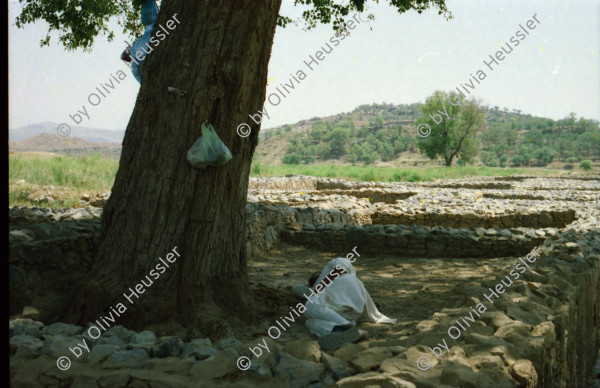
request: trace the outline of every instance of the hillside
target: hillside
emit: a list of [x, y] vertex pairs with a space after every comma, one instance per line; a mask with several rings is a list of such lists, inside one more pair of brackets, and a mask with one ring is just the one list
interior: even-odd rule
[[[82, 127], [71, 125], [71, 131], [70, 136], [80, 138], [91, 142], [108, 143], [119, 143], [123, 140], [124, 130], [111, 130], [96, 128]], [[26, 139], [41, 134], [57, 134], [57, 128], [58, 124], [53, 122], [43, 122], [41, 123], [33, 124], [13, 129], [9, 129], [9, 141], [17, 141]]]
[[[323, 118], [314, 118], [293, 124], [262, 131], [255, 155], [255, 162], [269, 165], [292, 164], [348, 164], [387, 166], [439, 166], [441, 161], [431, 161], [418, 152], [417, 144], [420, 138], [416, 132], [414, 121], [422, 116], [421, 104], [397, 105], [385, 104], [360, 105], [350, 113], [343, 113]], [[575, 115], [559, 120], [537, 117], [514, 110], [484, 107], [486, 111], [487, 128], [479, 136], [479, 154], [475, 164], [493, 167], [523, 166], [552, 167], [564, 167], [585, 159], [600, 161], [600, 131], [597, 120], [575, 119]], [[458, 164], [465, 164], [458, 158]]]
[[121, 144], [117, 143], [92, 142], [75, 137], [64, 137], [57, 135], [43, 133], [33, 137], [13, 142], [9, 142], [9, 151], [16, 152], [49, 152], [62, 155], [71, 156], [86, 156], [96, 154], [106, 158], [117, 159], [120, 157], [121, 149]]
[[[254, 158], [254, 164], [276, 166], [284, 164], [303, 164], [320, 165], [327, 164], [387, 167], [437, 167], [443, 164], [440, 160], [432, 161], [419, 153], [417, 145], [421, 138], [417, 135], [414, 122], [422, 116], [420, 104], [398, 105], [384, 104], [362, 105], [350, 112], [321, 118], [317, 117], [270, 129], [261, 129], [258, 146]], [[537, 117], [514, 110], [485, 107], [487, 127], [479, 136], [479, 153], [473, 164], [491, 167], [540, 167], [566, 169], [574, 169], [583, 160], [591, 160], [594, 167], [600, 163], [600, 129], [597, 121], [572, 116], [559, 120]], [[97, 154], [109, 158], [118, 159], [121, 151], [121, 143], [93, 142], [72, 136], [62, 137], [55, 134], [42, 133], [30, 138], [9, 143], [9, 150], [19, 152], [48, 152], [71, 156], [83, 156]], [[87, 138], [104, 137], [103, 132], [89, 131]], [[460, 158], [453, 165], [466, 165]]]

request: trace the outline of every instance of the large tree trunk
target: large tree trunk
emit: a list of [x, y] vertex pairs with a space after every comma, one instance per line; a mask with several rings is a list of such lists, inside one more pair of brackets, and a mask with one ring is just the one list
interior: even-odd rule
[[[134, 328], [172, 318], [191, 324], [205, 312], [199, 306], [217, 306], [232, 311], [242, 311], [248, 286], [245, 229], [248, 180], [252, 155], [257, 144], [259, 127], [247, 117], [262, 107], [266, 94], [267, 71], [281, 0], [241, 1], [235, 0], [164, 0], [153, 34], [175, 14], [180, 23], [147, 58], [138, 98], [124, 138], [119, 168], [111, 196], [104, 208], [101, 242], [94, 282], [83, 294], [77, 309], [81, 309], [80, 321], [94, 320], [121, 301], [129, 310], [117, 320]], [[217, 133], [233, 154], [233, 159], [224, 166], [195, 170], [186, 160], [187, 151], [201, 134], [201, 124], [206, 120], [212, 123]], [[181, 257], [149, 287], [131, 304], [123, 296], [146, 276], [175, 246]], [[240, 137], [235, 130], [242, 121], [252, 125], [252, 134], [246, 138]], [[169, 86], [185, 91], [184, 95], [168, 92]], [[127, 82], [135, 82], [131, 76]]]

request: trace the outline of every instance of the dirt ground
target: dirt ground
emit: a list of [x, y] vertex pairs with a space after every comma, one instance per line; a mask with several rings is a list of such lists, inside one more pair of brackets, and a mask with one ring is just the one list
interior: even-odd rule
[[[468, 289], [473, 286], [480, 286], [482, 280], [494, 279], [496, 275], [507, 274], [517, 258], [464, 258], [448, 259], [399, 257], [385, 254], [375, 256], [362, 254], [360, 246], [355, 249], [360, 255], [353, 264], [359, 278], [364, 284], [382, 313], [397, 320], [396, 325], [360, 323], [359, 327], [368, 331], [369, 337], [361, 341], [367, 345], [372, 341], [388, 345], [396, 344], [394, 340], [416, 333], [416, 326], [420, 321], [432, 319], [433, 314], [445, 308], [455, 308], [474, 305], [470, 297], [481, 297], [481, 293]], [[288, 312], [300, 302], [306, 302], [306, 298], [298, 299], [290, 289], [297, 284], [306, 284], [311, 273], [322, 270], [326, 263], [333, 258], [345, 256], [351, 252], [323, 252], [282, 243], [280, 247], [260, 257], [251, 259], [247, 265], [252, 295], [250, 299], [251, 316], [240, 317], [237, 311], [224, 312], [199, 306], [205, 321], [211, 322], [210, 327], [184, 328], [179, 322], [171, 321], [145, 327], [138, 330], [153, 330], [158, 336], [177, 335], [185, 341], [208, 336], [215, 343], [232, 335], [242, 342], [251, 344], [262, 336], [266, 336], [270, 326], [277, 325], [275, 321]], [[306, 329], [304, 314], [276, 340], [280, 344], [307, 336], [318, 339]]]
[[[382, 313], [398, 320], [395, 325], [363, 323], [358, 325], [370, 333], [365, 343], [373, 341], [386, 343], [392, 346], [393, 339], [414, 334], [416, 325], [423, 320], [430, 319], [433, 314], [445, 308], [456, 308], [471, 303], [469, 298], [482, 296], [469, 291], [470, 286], [479, 286], [482, 280], [495, 278], [495, 274], [503, 274], [517, 258], [459, 259], [410, 258], [381, 255], [375, 256], [362, 254], [357, 246], [356, 251], [361, 255], [353, 264], [359, 278], [364, 284]], [[333, 258], [344, 256], [349, 252], [325, 253], [297, 246], [283, 245], [279, 249], [249, 262], [249, 274], [252, 288], [256, 293], [258, 306], [269, 310], [264, 312], [259, 323], [253, 325], [233, 319], [229, 323], [240, 341], [251, 341], [267, 334], [269, 326], [276, 325], [275, 320], [290, 311], [289, 307], [306, 300], [298, 300], [291, 291], [292, 285], [305, 283], [312, 272], [321, 271], [325, 264]], [[294, 323], [277, 341], [283, 342], [312, 335], [305, 327], [303, 319]]]

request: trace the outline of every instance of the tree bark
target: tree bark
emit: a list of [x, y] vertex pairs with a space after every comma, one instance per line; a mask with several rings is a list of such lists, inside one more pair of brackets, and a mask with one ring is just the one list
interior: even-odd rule
[[[128, 309], [118, 322], [135, 328], [173, 318], [191, 325], [203, 315], [199, 305], [216, 305], [231, 312], [244, 310], [248, 287], [246, 245], [246, 211], [248, 179], [252, 157], [257, 144], [259, 127], [247, 116], [262, 108], [265, 98], [268, 66], [281, 0], [244, 1], [232, 0], [164, 0], [154, 31], [154, 37], [161, 25], [170, 33], [147, 57], [137, 101], [125, 134], [119, 168], [110, 198], [104, 208], [100, 248], [92, 284], [80, 293], [75, 309], [81, 313], [78, 321], [94, 320], [121, 301]], [[201, 134], [201, 125], [206, 119], [212, 124], [220, 138], [231, 151], [233, 159], [223, 166], [194, 169], [186, 160], [187, 151]], [[181, 256], [133, 302], [133, 307], [124, 297], [149, 273], [175, 246]], [[252, 126], [251, 136], [242, 139], [236, 132], [237, 125], [245, 121]], [[180, 23], [172, 32], [165, 25], [175, 14]], [[183, 96], [167, 91], [170, 86], [186, 92]]]

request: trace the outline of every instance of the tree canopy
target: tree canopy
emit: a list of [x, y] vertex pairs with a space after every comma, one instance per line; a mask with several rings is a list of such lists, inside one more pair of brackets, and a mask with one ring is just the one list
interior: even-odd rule
[[468, 100], [455, 94], [437, 90], [433, 95], [427, 98], [425, 103], [422, 107], [423, 117], [415, 122], [416, 126], [425, 125], [431, 128], [431, 133], [422, 139], [418, 144], [420, 151], [431, 159], [442, 157], [446, 166], [450, 166], [454, 158], [458, 156], [464, 163], [470, 163], [477, 154], [479, 147], [477, 134], [485, 125], [485, 113], [475, 100]]
[[[108, 23], [111, 18], [117, 17], [118, 24], [122, 27], [123, 33], [133, 38], [141, 34], [143, 27], [140, 21], [140, 16], [143, 0], [23, 0], [19, 0], [24, 6], [21, 13], [16, 19], [16, 26], [21, 28], [30, 23], [34, 23], [39, 20], [46, 21], [49, 25], [47, 35], [40, 43], [42, 47], [50, 44], [52, 32], [57, 30], [59, 43], [63, 45], [69, 51], [80, 49], [90, 51], [96, 38], [100, 35], [106, 36], [108, 41], [112, 41], [115, 37], [114, 32], [110, 30]], [[307, 30], [314, 28], [319, 23], [328, 24], [333, 22], [333, 29], [337, 30], [345, 28], [345, 18], [353, 11], [364, 12], [366, 0], [350, 0], [346, 5], [344, 1], [337, 5], [333, 0], [294, 0], [294, 6], [302, 5], [308, 8], [302, 13], [302, 19]], [[420, 13], [432, 7], [438, 10], [438, 15], [443, 15], [448, 19], [452, 19], [452, 14], [447, 8], [444, 0], [388, 0], [389, 4], [395, 7], [400, 14], [412, 9]], [[277, 24], [282, 27], [296, 21], [284, 15], [279, 15]], [[366, 17], [374, 20], [374, 15], [370, 14]]]

